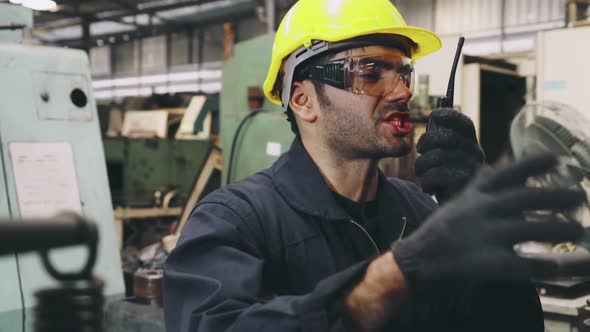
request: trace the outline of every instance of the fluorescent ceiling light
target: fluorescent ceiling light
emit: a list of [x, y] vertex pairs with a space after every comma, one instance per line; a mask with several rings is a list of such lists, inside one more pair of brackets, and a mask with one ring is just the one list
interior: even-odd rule
[[49, 0], [10, 0], [11, 3], [15, 4], [19, 4], [25, 7], [30, 8], [34, 10], [44, 11], [48, 11], [53, 10], [57, 8], [57, 5], [55, 1]]
[[95, 80], [92, 84], [95, 89], [101, 89], [115, 87], [146, 85], [150, 85], [164, 83], [174, 83], [182, 81], [195, 81], [201, 79], [208, 81], [214, 80], [222, 78], [222, 71], [218, 69], [205, 69], [197, 71], [191, 71], [175, 73], [151, 75], [135, 77], [130, 77], [111, 79]]
[[96, 80], [92, 82], [92, 85], [94, 89], [108, 88], [112, 87], [112, 80]]
[[140, 78], [140, 81], [142, 85], [146, 85], [160, 83], [164, 83], [168, 82], [168, 75], [164, 74], [162, 75], [158, 75], [144, 76]]
[[102, 92], [98, 92], [94, 93], [94, 97], [98, 100], [109, 100], [113, 98], [113, 94], [112, 91], [104, 91]]

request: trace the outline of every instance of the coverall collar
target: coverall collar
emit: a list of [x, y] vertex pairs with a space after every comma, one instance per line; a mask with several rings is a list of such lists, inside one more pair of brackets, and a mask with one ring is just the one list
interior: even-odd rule
[[[322, 176], [318, 168], [309, 155], [299, 137], [296, 137], [293, 142], [288, 152], [281, 156], [272, 166], [272, 180], [274, 185], [280, 194], [286, 201], [290, 205], [294, 208], [301, 211], [318, 217], [335, 220], [340, 219], [350, 219], [350, 217], [337, 203], [325, 180]], [[379, 187], [384, 189], [383, 195], [377, 195], [383, 198], [391, 197], [390, 190], [395, 190], [388, 182], [379, 169], [379, 183], [384, 185]]]

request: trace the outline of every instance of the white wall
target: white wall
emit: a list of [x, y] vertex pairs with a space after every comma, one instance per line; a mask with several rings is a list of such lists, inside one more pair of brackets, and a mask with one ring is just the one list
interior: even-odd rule
[[428, 0], [399, 0], [394, 2], [409, 24], [432, 29], [441, 36], [455, 36], [460, 34], [466, 37], [471, 43], [465, 47], [465, 54], [480, 55], [529, 51], [535, 50], [535, 43], [536, 33], [540, 30], [559, 28], [565, 26], [565, 1], [560, 0]]
[[167, 40], [166, 36], [156, 36], [158, 37], [145, 38], [142, 40], [141, 65], [141, 73], [155, 73], [164, 71], [167, 67]]
[[170, 35], [169, 43], [170, 51], [170, 57], [169, 61], [171, 66], [184, 65], [190, 63], [189, 54], [189, 37], [188, 33], [175, 33]]
[[587, 64], [590, 51], [590, 27], [579, 27], [581, 28], [559, 30], [547, 32], [540, 35], [539, 46], [537, 54], [537, 71], [538, 75], [537, 90], [537, 96], [539, 100], [551, 100], [569, 104], [590, 118], [590, 109], [588, 105], [588, 95], [590, 91], [590, 68]]
[[90, 54], [91, 72], [93, 76], [101, 76], [108, 75], [112, 72], [111, 55], [111, 50], [110, 46], [104, 46], [100, 47], [95, 47], [90, 50]]
[[140, 61], [139, 57], [140, 51], [140, 41], [138, 40], [131, 41], [114, 45], [112, 47], [114, 63], [113, 64], [113, 70], [114, 74], [119, 75], [131, 75], [139, 73], [140, 65]]
[[[428, 74], [429, 78], [429, 89], [430, 95], [436, 95], [441, 96], [446, 94], [450, 73], [456, 50], [459, 36], [455, 36], [441, 37], [443, 46], [441, 50], [423, 58], [419, 59], [416, 63], [416, 75]], [[455, 84], [455, 105], [462, 105], [462, 92], [460, 87], [462, 86], [462, 60], [458, 67]]]

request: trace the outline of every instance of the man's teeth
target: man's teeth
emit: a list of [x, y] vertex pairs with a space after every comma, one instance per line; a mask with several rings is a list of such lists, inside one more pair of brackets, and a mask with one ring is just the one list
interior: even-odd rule
[[405, 119], [401, 118], [396, 118], [391, 121], [395, 126], [400, 127], [404, 127], [405, 123]]

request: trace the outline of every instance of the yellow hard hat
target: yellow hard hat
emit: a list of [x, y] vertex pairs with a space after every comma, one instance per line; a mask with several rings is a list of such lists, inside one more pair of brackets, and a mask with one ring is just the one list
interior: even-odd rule
[[[267, 98], [276, 104], [281, 105], [281, 99], [285, 100], [290, 92], [281, 96], [279, 91], [275, 90], [276, 81], [282, 76], [280, 71], [288, 57], [294, 52], [303, 47], [310, 50], [316, 41], [331, 42], [338, 42], [357, 37], [376, 34], [384, 34], [399, 35], [408, 38], [416, 44], [411, 55], [412, 59], [416, 60], [440, 49], [442, 45], [438, 36], [431, 31], [418, 27], [408, 26], [394, 5], [388, 0], [300, 0], [287, 12], [280, 25], [276, 34], [273, 47], [271, 63], [263, 88]], [[299, 63], [308, 58], [321, 52], [321, 50], [300, 59]], [[290, 83], [291, 77], [284, 81]]]

